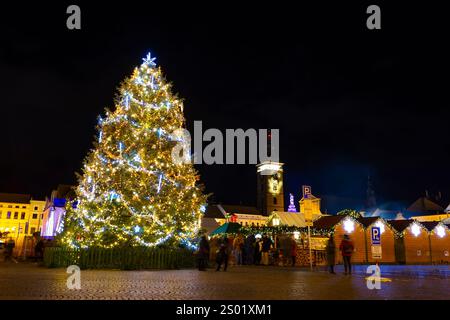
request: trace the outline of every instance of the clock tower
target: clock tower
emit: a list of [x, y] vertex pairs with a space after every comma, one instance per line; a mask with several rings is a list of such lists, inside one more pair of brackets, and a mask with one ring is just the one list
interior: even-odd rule
[[269, 161], [265, 161], [257, 165], [257, 206], [259, 211], [264, 215], [269, 215], [274, 211], [284, 212], [284, 202], [283, 179], [283, 168], [282, 170], [283, 163]]

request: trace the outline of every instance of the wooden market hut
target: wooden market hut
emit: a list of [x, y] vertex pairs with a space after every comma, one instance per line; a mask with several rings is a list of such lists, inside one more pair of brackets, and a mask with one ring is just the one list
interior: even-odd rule
[[425, 264], [430, 263], [430, 250], [428, 234], [428, 230], [421, 223], [411, 219], [407, 220], [391, 220], [387, 221], [396, 231], [395, 245], [396, 261], [398, 263], [405, 264]]
[[450, 263], [450, 231], [446, 225], [440, 222], [432, 221], [425, 221], [420, 223], [428, 230], [429, 243], [431, 255], [430, 256], [430, 262], [439, 264], [440, 263]]
[[[362, 224], [365, 230], [365, 262], [370, 263], [396, 263], [395, 248], [395, 232], [389, 224], [383, 219], [379, 217], [362, 217], [356, 220]], [[372, 250], [371, 231], [372, 226], [376, 226], [380, 227], [381, 231], [381, 259], [374, 259], [372, 254]]]
[[365, 231], [363, 225], [352, 217], [343, 215], [337, 215], [335, 216], [323, 216], [313, 222], [313, 229], [332, 230], [334, 233], [334, 239], [337, 250], [336, 255], [336, 263], [340, 264], [343, 263], [342, 257], [338, 250], [340, 244], [343, 238], [344, 234], [348, 234], [353, 242], [356, 250], [352, 256], [352, 263], [364, 263], [366, 255], [365, 246]]

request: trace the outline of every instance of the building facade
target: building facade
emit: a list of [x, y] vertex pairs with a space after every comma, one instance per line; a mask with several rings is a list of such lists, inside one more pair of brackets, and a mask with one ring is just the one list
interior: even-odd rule
[[45, 205], [45, 201], [35, 200], [29, 195], [21, 194], [0, 193], [0, 232], [2, 235], [2, 241], [12, 238], [16, 244], [15, 250], [17, 254], [21, 254], [21, 252], [24, 248], [25, 241], [35, 233], [41, 231], [42, 227], [43, 212]]

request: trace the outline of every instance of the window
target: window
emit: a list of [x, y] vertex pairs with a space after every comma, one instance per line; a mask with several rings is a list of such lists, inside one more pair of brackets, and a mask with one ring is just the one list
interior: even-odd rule
[[16, 207], [15, 205], [15, 208], [19, 208], [21, 207], [17, 205]]
[[8, 211], [7, 215], [7, 219], [11, 219], [11, 211]]
[[35, 212], [32, 216], [32, 219], [37, 219], [37, 215], [38, 216]]
[[0, 211], [0, 220], [2, 217], [2, 211]]
[[36, 229], [35, 227], [31, 227], [30, 230], [30, 234], [33, 235], [35, 233]]
[[26, 216], [25, 212], [22, 212], [21, 215], [21, 219], [24, 220], [25, 218], [25, 214]]
[[20, 213], [16, 212], [14, 214], [14, 219], [18, 219], [18, 214]]
[[26, 206], [22, 206], [23, 209], [26, 209]]
[[36, 211], [38, 211], [39, 210], [37, 206], [35, 206], [34, 209]]
[[8, 208], [12, 208], [12, 205], [8, 205]]

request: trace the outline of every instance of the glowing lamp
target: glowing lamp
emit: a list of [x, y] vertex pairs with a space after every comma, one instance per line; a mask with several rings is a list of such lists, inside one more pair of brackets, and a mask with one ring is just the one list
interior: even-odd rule
[[445, 229], [442, 225], [438, 225], [435, 229], [436, 229], [436, 234], [441, 238], [443, 238], [445, 235]]
[[375, 224], [375, 226], [380, 228], [380, 233], [383, 234], [385, 230], [384, 222], [383, 224], [379, 219]]
[[273, 226], [277, 226], [280, 225], [280, 219], [276, 218], [273, 218], [272, 222]]
[[348, 233], [352, 233], [354, 231], [355, 227], [355, 226], [354, 222], [350, 219], [347, 218], [343, 223], [344, 230]]
[[411, 231], [413, 234], [413, 235], [417, 237], [420, 233], [420, 228], [418, 224], [414, 223], [411, 227]]
[[257, 239], [261, 239], [262, 238], [261, 234], [256, 234], [255, 237]]
[[297, 239], [295, 240], [299, 239], [300, 235], [300, 232], [299, 231], [295, 231], [294, 234], [294, 239]]

